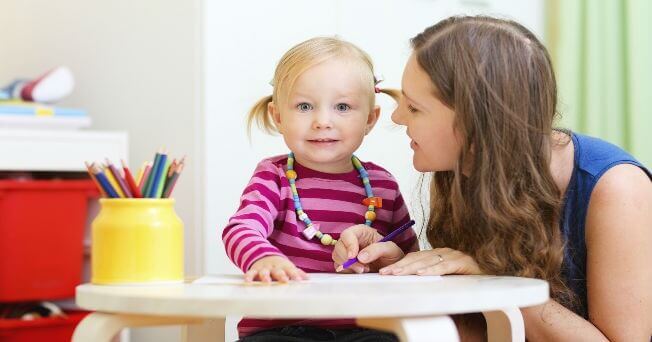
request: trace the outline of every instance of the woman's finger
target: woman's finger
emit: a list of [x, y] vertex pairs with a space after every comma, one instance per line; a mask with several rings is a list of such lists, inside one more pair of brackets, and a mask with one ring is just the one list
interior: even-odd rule
[[424, 256], [400, 267], [392, 269], [392, 275], [404, 275], [417, 274], [417, 271], [433, 266], [441, 262], [441, 259], [436, 259], [429, 255], [424, 255]]
[[422, 259], [427, 259], [431, 257], [427, 252], [431, 251], [422, 251], [416, 252], [409, 253], [402, 259], [395, 263], [388, 266], [382, 268], [379, 272], [382, 274], [397, 274], [402, 272], [403, 268], [413, 263]]
[[448, 261], [444, 260], [444, 261], [438, 263], [434, 265], [428, 266], [417, 270], [416, 274], [424, 276], [433, 275], [457, 274], [458, 267], [457, 267], [455, 262]]

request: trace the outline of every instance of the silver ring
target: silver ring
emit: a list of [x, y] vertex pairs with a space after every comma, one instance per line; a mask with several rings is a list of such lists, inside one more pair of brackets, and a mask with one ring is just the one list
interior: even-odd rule
[[439, 259], [439, 262], [437, 263], [440, 263], [444, 261], [444, 257], [443, 259], [442, 255], [438, 254], [437, 255]]

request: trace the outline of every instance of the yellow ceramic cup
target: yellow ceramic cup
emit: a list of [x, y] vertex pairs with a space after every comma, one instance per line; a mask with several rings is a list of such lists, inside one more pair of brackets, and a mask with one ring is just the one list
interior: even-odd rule
[[120, 284], [183, 281], [183, 223], [174, 211], [174, 199], [100, 199], [101, 210], [92, 224], [91, 266], [92, 270], [91, 282], [95, 284]]

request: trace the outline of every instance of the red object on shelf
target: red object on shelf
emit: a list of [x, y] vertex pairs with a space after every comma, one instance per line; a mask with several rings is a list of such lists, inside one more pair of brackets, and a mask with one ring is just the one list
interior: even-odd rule
[[88, 203], [90, 199], [98, 197], [99, 193], [93, 182], [89, 180], [0, 180], [0, 302], [10, 302], [65, 298], [74, 296], [75, 286], [80, 283], [83, 258], [83, 236], [87, 219]]
[[31, 320], [9, 319], [0, 319], [0, 341], [5, 342], [30, 342], [37, 341], [60, 342], [69, 342], [76, 326], [89, 312], [83, 311], [66, 312], [67, 317], [50, 317]]

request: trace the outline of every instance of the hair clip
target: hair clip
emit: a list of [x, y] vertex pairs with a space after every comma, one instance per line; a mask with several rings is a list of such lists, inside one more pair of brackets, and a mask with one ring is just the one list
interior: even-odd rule
[[381, 73], [380, 75], [374, 75], [374, 85], [378, 85], [380, 83], [384, 81], [384, 77]]

